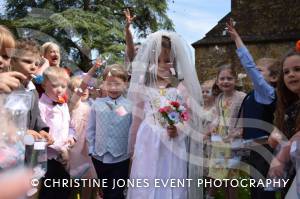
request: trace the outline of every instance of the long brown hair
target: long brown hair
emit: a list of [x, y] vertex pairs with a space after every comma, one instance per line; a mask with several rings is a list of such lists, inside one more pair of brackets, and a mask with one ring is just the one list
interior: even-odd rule
[[281, 62], [281, 68], [276, 90], [277, 92], [277, 102], [275, 114], [275, 124], [279, 130], [280, 130], [289, 138], [296, 132], [300, 130], [300, 110], [299, 112], [296, 119], [295, 127], [295, 131], [290, 133], [292, 134], [290, 136], [288, 133], [286, 128], [285, 130], [285, 113], [288, 107], [298, 101], [299, 99], [298, 95], [289, 90], [286, 86], [284, 82], [283, 64], [288, 57], [295, 56], [295, 55], [300, 56], [300, 52], [298, 52], [294, 50], [290, 50], [283, 58]]

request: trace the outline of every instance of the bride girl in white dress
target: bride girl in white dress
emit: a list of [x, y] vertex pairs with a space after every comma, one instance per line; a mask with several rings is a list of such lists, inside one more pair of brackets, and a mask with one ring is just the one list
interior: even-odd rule
[[[150, 35], [139, 50], [137, 55], [133, 63], [133, 71], [128, 96], [132, 100], [134, 107], [130, 139], [130, 150], [133, 155], [130, 179], [141, 179], [145, 180], [150, 184], [144, 184], [144, 187], [129, 187], [127, 195], [128, 199], [189, 199], [201, 197], [201, 187], [196, 187], [192, 182], [190, 187], [186, 180], [188, 178], [201, 178], [202, 153], [201, 136], [202, 125], [199, 115], [202, 109], [202, 95], [200, 85], [198, 81], [193, 58], [190, 48], [182, 38], [175, 33], [160, 31]], [[159, 108], [167, 105], [170, 101], [177, 101], [186, 107], [189, 113], [190, 119], [186, 122], [170, 126], [162, 121], [162, 118], [159, 112]], [[185, 182], [185, 186], [177, 186], [173, 187], [170, 183], [171, 178], [176, 181]], [[154, 179], [159, 179], [158, 184], [154, 184]]]

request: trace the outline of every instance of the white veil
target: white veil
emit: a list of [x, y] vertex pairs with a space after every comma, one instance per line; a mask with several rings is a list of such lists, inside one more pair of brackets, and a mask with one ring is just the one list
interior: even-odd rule
[[138, 124], [143, 119], [143, 107], [139, 106], [143, 100], [143, 96], [145, 93], [145, 86], [156, 86], [157, 77], [158, 58], [161, 52], [162, 40], [162, 36], [167, 36], [171, 42], [171, 61], [176, 64], [173, 65], [176, 72], [176, 78], [181, 81], [180, 85], [184, 88], [183, 91], [188, 98], [188, 103], [190, 110], [190, 118], [184, 130], [188, 137], [187, 145], [188, 159], [188, 178], [192, 180], [195, 184], [189, 187], [189, 199], [201, 198], [202, 194], [202, 188], [197, 186], [197, 179], [203, 178], [202, 171], [203, 159], [203, 154], [202, 135], [203, 131], [201, 118], [203, 101], [202, 94], [194, 63], [194, 57], [191, 50], [191, 46], [185, 41], [177, 33], [164, 31], [159, 31], [149, 35], [147, 39], [139, 49], [137, 54], [132, 64], [132, 74], [128, 94], [129, 99], [132, 100], [134, 106], [133, 115], [134, 119], [129, 146], [133, 146], [135, 142], [135, 138]]

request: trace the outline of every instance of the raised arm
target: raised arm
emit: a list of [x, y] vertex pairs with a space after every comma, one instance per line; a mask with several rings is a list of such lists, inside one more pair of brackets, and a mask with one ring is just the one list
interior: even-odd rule
[[230, 19], [230, 21], [226, 23], [227, 31], [228, 31], [230, 35], [232, 40], [235, 41], [236, 47], [239, 48], [245, 46], [241, 38], [238, 33], [234, 27], [233, 23], [233, 19]]
[[255, 99], [258, 102], [264, 104], [269, 104], [273, 102], [275, 98], [275, 89], [266, 81], [261, 73], [258, 69], [251, 55], [246, 47], [243, 42], [241, 38], [236, 30], [233, 25], [233, 20], [231, 19], [226, 25], [228, 29], [228, 31], [231, 37], [235, 42], [237, 49], [237, 54], [243, 67], [247, 73], [254, 85], [254, 89]]
[[124, 12], [125, 18], [126, 16], [125, 32], [126, 50], [126, 56], [129, 62], [132, 62], [134, 58], [135, 54], [135, 52], [133, 38], [132, 34], [130, 30], [130, 26], [135, 17], [136, 16], [131, 16], [129, 9], [127, 8]]
[[97, 69], [101, 67], [103, 63], [102, 60], [101, 60], [97, 58], [96, 62], [94, 66], [90, 68], [86, 75], [84, 77], [82, 81], [82, 82], [79, 87], [80, 89], [71, 96], [70, 97], [69, 107], [70, 113], [76, 105], [80, 99], [83, 91], [88, 88], [88, 83], [91, 79], [95, 73]]

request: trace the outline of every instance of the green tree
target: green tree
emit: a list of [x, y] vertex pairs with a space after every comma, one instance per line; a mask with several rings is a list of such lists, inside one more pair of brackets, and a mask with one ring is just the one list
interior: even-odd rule
[[134, 22], [133, 26], [138, 32], [140, 37], [144, 37], [151, 32], [161, 29], [173, 29], [173, 24], [166, 14], [168, 4], [168, 0], [153, 0], [149, 1], [137, 0], [68, 0], [64, 1], [50, 0], [37, 0], [33, 1], [25, 0], [7, 0], [5, 17], [2, 17], [2, 24], [5, 24], [21, 37], [32, 37], [38, 40], [42, 43], [48, 41], [56, 41], [64, 49], [63, 54], [63, 59], [66, 65], [70, 64], [65, 60], [72, 60], [74, 64], [85, 70], [91, 65], [91, 51], [95, 50], [104, 55], [111, 53], [113, 61], [123, 61], [125, 40], [123, 31], [125, 19], [124, 20], [123, 10], [128, 8], [137, 16]]

